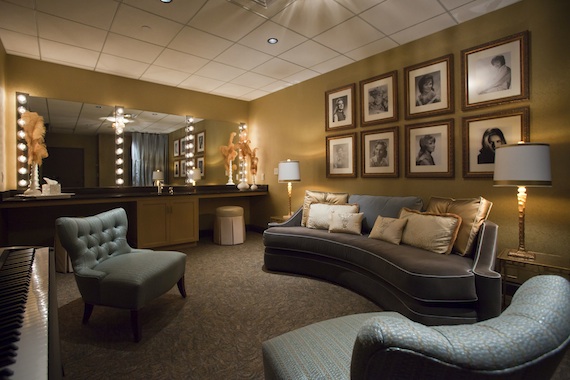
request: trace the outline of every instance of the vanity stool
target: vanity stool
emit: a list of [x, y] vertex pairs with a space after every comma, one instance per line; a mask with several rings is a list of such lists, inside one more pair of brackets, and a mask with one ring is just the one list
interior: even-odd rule
[[245, 239], [245, 230], [244, 211], [242, 207], [238, 206], [222, 206], [217, 208], [216, 209], [216, 216], [214, 226], [214, 243], [221, 245], [235, 245], [244, 243]]

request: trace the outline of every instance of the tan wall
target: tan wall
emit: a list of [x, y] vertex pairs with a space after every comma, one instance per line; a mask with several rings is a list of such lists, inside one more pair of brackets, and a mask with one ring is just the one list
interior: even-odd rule
[[[499, 248], [517, 248], [518, 242], [516, 188], [494, 188], [492, 179], [464, 179], [462, 171], [462, 117], [487, 113], [522, 106], [530, 106], [530, 141], [551, 143], [553, 188], [529, 188], [526, 224], [526, 241], [528, 249], [567, 256], [570, 243], [570, 219], [567, 211], [570, 207], [570, 177], [567, 163], [570, 146], [570, 113], [567, 102], [570, 97], [570, 55], [567, 38], [570, 33], [568, 18], [570, 3], [556, 0], [525, 0], [517, 4], [340, 69], [251, 102], [249, 123], [257, 139], [264, 148], [260, 152], [260, 172], [266, 172], [266, 182], [270, 185], [271, 197], [259, 204], [251, 222], [262, 225], [273, 215], [284, 215], [287, 210], [286, 185], [277, 183], [277, 178], [272, 174], [279, 161], [289, 158], [301, 160], [302, 183], [293, 184], [293, 208], [301, 206], [304, 189], [311, 189], [387, 195], [419, 195], [427, 202], [430, 196], [471, 197], [480, 195], [494, 202], [490, 218], [500, 225]], [[325, 136], [334, 134], [325, 132], [324, 117], [325, 113], [324, 92], [348, 84], [360, 81], [393, 70], [399, 70], [399, 110], [400, 118], [398, 122], [364, 128], [360, 127], [359, 95], [357, 90], [357, 128], [347, 132], [360, 132], [386, 126], [398, 126], [400, 133], [400, 177], [396, 179], [359, 178], [353, 179], [326, 179], [325, 152]], [[531, 31], [530, 62], [530, 101], [465, 112], [461, 111], [461, 50], [504, 37], [525, 30]], [[425, 121], [442, 120], [451, 117], [455, 120], [455, 179], [405, 179], [404, 140], [404, 125]], [[404, 119], [404, 68], [450, 53], [454, 55], [455, 114], [410, 121]], [[357, 165], [360, 173], [360, 156]]]

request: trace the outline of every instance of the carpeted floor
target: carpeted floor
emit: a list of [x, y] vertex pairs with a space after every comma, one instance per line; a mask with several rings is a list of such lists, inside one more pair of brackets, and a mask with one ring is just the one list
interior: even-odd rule
[[[139, 344], [132, 341], [129, 312], [110, 308], [96, 307], [87, 326], [81, 324], [83, 305], [72, 274], [57, 274], [60, 330], [62, 357], [66, 379], [197, 379], [202, 380], [263, 379], [261, 343], [270, 338], [311, 323], [343, 315], [382, 310], [377, 306], [349, 290], [321, 281], [295, 276], [272, 274], [263, 271], [263, 253], [262, 234], [248, 233], [246, 243], [235, 246], [215, 246], [209, 238], [202, 239], [196, 247], [187, 249], [186, 285], [188, 298], [182, 299], [176, 287], [141, 310], [143, 334]], [[553, 379], [569, 379], [569, 353]]]

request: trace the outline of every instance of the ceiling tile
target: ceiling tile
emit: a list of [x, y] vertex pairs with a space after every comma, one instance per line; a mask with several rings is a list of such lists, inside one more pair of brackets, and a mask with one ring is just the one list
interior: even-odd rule
[[334, 1], [326, 0], [298, 0], [270, 19], [283, 26], [293, 30], [307, 37], [311, 38], [329, 29], [353, 16], [353, 13]]
[[273, 59], [259, 66], [252, 70], [254, 72], [277, 79], [282, 79], [290, 76], [303, 70], [303, 67], [283, 60], [278, 58], [273, 58]]
[[139, 62], [116, 56], [105, 54], [102, 53], [96, 67], [97, 71], [122, 76], [129, 78], [138, 78], [142, 75], [149, 65], [144, 63]]
[[297, 84], [320, 75], [321, 74], [313, 70], [307, 69], [306, 69], [287, 77], [282, 79], [285, 81], [292, 84]]
[[237, 4], [249, 10], [265, 17], [269, 18], [279, 12], [287, 6], [297, 0], [272, 0], [270, 6], [266, 8], [252, 0], [227, 0], [233, 3]]
[[103, 48], [103, 52], [109, 54], [147, 63], [151, 63], [156, 59], [163, 49], [162, 47], [142, 41], [120, 35], [113, 33], [109, 33]]
[[215, 61], [240, 68], [245, 70], [249, 70], [267, 61], [272, 58], [272, 56], [247, 47], [236, 44], [225, 51], [215, 58]]
[[175, 22], [132, 7], [122, 4], [118, 10], [112, 25], [110, 31], [144, 41], [163, 46], [169, 43], [183, 27], [181, 24]]
[[42, 38], [80, 47], [86, 48], [92, 50], [100, 50], [103, 46], [107, 33], [103, 30], [71, 21], [66, 20], [42, 13], [37, 13], [38, 23], [38, 28], [41, 39]]
[[170, 49], [165, 49], [159, 56], [154, 63], [160, 66], [169, 68], [189, 73], [194, 73], [206, 64], [208, 60], [198, 57], [194, 55], [184, 53]]
[[253, 30], [264, 22], [264, 18], [246, 10], [236, 4], [230, 3], [226, 0], [209, 0], [188, 25], [196, 28], [232, 41], [237, 41]]
[[22, 34], [11, 31], [0, 29], [0, 39], [2, 40], [2, 44], [7, 53], [10, 54], [36, 59], [40, 59], [40, 53], [38, 39], [37, 37]]
[[177, 86], [186, 79], [190, 75], [187, 73], [162, 67], [155, 65], [151, 65], [144, 73], [139, 79], [171, 86]]
[[[239, 43], [257, 50], [276, 56], [302, 43], [307, 40], [307, 38], [293, 31], [271, 21], [267, 21], [261, 25], [239, 41]], [[270, 44], [266, 41], [271, 37], [279, 39], [277, 44]]]
[[366, 45], [345, 53], [345, 55], [354, 60], [354, 61], [358, 61], [380, 53], [389, 50], [399, 45], [390, 38], [385, 37], [385, 38], [380, 39]]
[[215, 89], [212, 93], [217, 95], [233, 97], [239, 97], [247, 93], [251, 92], [251, 88], [231, 83], [225, 83], [225, 84]]
[[225, 81], [230, 81], [234, 79], [245, 72], [245, 70], [223, 64], [216, 62], [211, 61], [195, 73], [198, 75], [210, 78]]
[[359, 15], [361, 17], [383, 33], [389, 35], [441, 14], [445, 11], [437, 0], [425, 0], [421, 1], [409, 0], [388, 0]]
[[318, 72], [322, 74], [336, 69], [347, 65], [353, 63], [354, 61], [347, 57], [340, 54], [338, 57], [332, 59], [311, 67], [311, 69]]
[[317, 64], [339, 55], [338, 53], [312, 40], [308, 40], [302, 44], [280, 55], [279, 58], [296, 64], [306, 68]]
[[396, 33], [391, 36], [392, 39], [401, 45], [434, 33], [452, 26], [456, 25], [455, 20], [446, 13]]
[[208, 59], [212, 59], [231, 46], [232, 42], [196, 29], [194, 28], [184, 27], [168, 46], [173, 49]]
[[383, 34], [358, 17], [354, 17], [315, 37], [314, 40], [330, 48], [342, 53], [352, 50], [384, 37]]
[[475, 18], [487, 13], [497, 10], [509, 5], [510, 5], [518, 2], [522, 0], [478, 0], [467, 4], [459, 8], [455, 9], [451, 12], [453, 16], [457, 21], [461, 23]]
[[183, 24], [187, 24], [190, 20], [206, 2], [207, 0], [175, 1], [167, 4], [156, 0], [123, 0], [122, 2], [136, 8], [146, 11]]
[[41, 39], [40, 40], [40, 47], [42, 59], [51, 62], [69, 65], [86, 69], [93, 70], [96, 66], [99, 56], [99, 52], [74, 46], [62, 44], [57, 42]]
[[448, 10], [454, 9], [460, 6], [462, 6], [473, 1], [474, 0], [440, 0], [441, 4]]
[[216, 88], [224, 84], [224, 82], [219, 80], [204, 77], [196, 75], [192, 75], [181, 83], [178, 87], [184, 88], [192, 90], [206, 92], [208, 93], [212, 91]]
[[278, 80], [280, 81], [278, 81], [273, 82], [273, 83], [263, 87], [263, 88], [259, 89], [263, 91], [274, 92], [288, 87], [292, 85], [291, 84], [287, 82]]
[[29, 35], [38, 36], [35, 15], [33, 10], [19, 6], [3, 2], [0, 2], [0, 26], [4, 29], [15, 31]]
[[118, 2], [113, 0], [99, 0], [96, 2], [88, 1], [66, 0], [36, 0], [36, 10], [69, 20], [77, 22], [102, 29], [107, 29], [110, 27], [118, 7]]
[[374, 6], [383, 1], [373, 0], [334, 0], [341, 4], [356, 14], [358, 14], [364, 11], [369, 9]]
[[231, 81], [232, 83], [241, 85], [256, 89], [263, 87], [275, 81], [275, 79], [262, 75], [251, 72], [247, 72]]
[[260, 90], [254, 90], [250, 92], [239, 97], [239, 99], [247, 101], [249, 101], [260, 98], [264, 96], [269, 94], [269, 92]]

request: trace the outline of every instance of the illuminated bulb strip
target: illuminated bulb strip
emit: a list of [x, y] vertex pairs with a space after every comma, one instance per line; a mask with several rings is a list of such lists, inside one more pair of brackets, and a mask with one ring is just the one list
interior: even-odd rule
[[116, 185], [120, 186], [125, 183], [124, 174], [124, 131], [125, 127], [124, 108], [121, 106], [115, 106], [115, 110], [114, 117], [113, 127], [115, 130], [116, 139], [115, 140], [115, 181]]
[[186, 169], [183, 175], [185, 178], [185, 183], [188, 185], [195, 185], [195, 181], [193, 178], [195, 168], [194, 153], [194, 138], [195, 140], [194, 131], [194, 117], [186, 115], [185, 137], [184, 139], [185, 149]]
[[17, 185], [19, 189], [27, 188], [29, 181], [29, 173], [27, 153], [27, 145], [25, 139], [25, 133], [23, 129], [25, 122], [21, 117], [27, 110], [28, 94], [22, 93], [17, 93], [16, 98], [17, 130], [16, 134], [17, 170], [18, 175], [17, 178]]
[[[242, 150], [240, 148], [238, 156], [239, 163], [238, 180], [240, 182], [247, 182], [247, 173], [246, 169], [247, 165], [246, 160], [243, 156]], [[247, 141], [247, 125], [244, 123], [240, 123], [238, 128], [239, 132], [239, 142]]]

